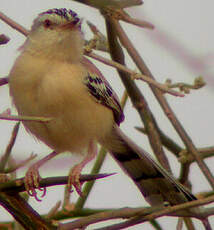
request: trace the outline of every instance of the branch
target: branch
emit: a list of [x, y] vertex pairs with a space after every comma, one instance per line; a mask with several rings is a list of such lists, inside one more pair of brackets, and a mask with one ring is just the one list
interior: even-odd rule
[[142, 80], [158, 88], [164, 92], [168, 93], [174, 96], [184, 97], [184, 94], [178, 92], [170, 89], [164, 84], [159, 83], [145, 75], [138, 73], [128, 68], [124, 65], [123, 65], [118, 62], [107, 59], [101, 56], [91, 52], [86, 51], [85, 54], [85, 55], [101, 62], [105, 64], [113, 67], [118, 69], [119, 70], [129, 73], [132, 79], [132, 80], [137, 79]]
[[197, 212], [192, 211], [185, 211], [188, 209], [210, 203], [214, 201], [214, 196], [198, 200], [185, 203], [170, 207], [166, 207], [158, 206], [146, 208], [125, 208], [117, 210], [107, 211], [91, 215], [69, 223], [60, 225], [60, 230], [70, 230], [85, 227], [91, 224], [111, 219], [124, 218], [132, 218], [126, 222], [120, 223], [115, 225], [102, 228], [99, 228], [99, 230], [106, 230], [121, 229], [132, 226], [136, 224], [142, 223], [146, 221], [150, 221], [156, 218], [168, 215], [169, 216], [192, 217], [200, 219], [206, 219], [207, 216], [214, 215], [214, 210], [212, 209], [197, 210]]
[[[171, 152], [178, 158], [179, 157], [179, 153], [184, 149], [182, 148], [173, 140], [168, 136], [160, 129], [158, 129], [162, 144]], [[135, 127], [136, 129], [142, 133], [143, 133], [147, 135], [149, 134], [147, 134], [145, 129], [140, 127]]]
[[[151, 88], [154, 94], [161, 106], [164, 112], [171, 122], [177, 132], [189, 151], [194, 156], [199, 167], [204, 175], [207, 179], [213, 189], [214, 189], [214, 179], [212, 174], [209, 168], [208, 167], [202, 160], [198, 154], [197, 150], [191, 139], [184, 129], [183, 127], [170, 107], [168, 103], [160, 90], [150, 85]], [[135, 48], [118, 22], [117, 20], [111, 19], [112, 22], [120, 40], [123, 45], [127, 50], [129, 54], [133, 59], [137, 66], [144, 75], [151, 77], [153, 80], [154, 78], [152, 74]]]
[[[118, 70], [118, 73], [125, 87], [134, 107], [135, 107], [139, 114], [141, 118], [148, 133], [148, 135], [149, 141], [154, 153], [159, 161], [165, 169], [166, 168], [169, 172], [170, 170], [171, 172], [169, 163], [167, 158], [164, 153], [157, 128], [157, 123], [153, 115], [145, 98], [135, 83], [135, 82], [130, 79], [130, 74], [127, 74], [129, 73]], [[110, 53], [113, 60], [120, 63], [120, 64], [125, 65], [125, 59], [123, 51], [117, 39], [117, 35], [116, 31], [112, 22], [109, 18], [106, 18], [106, 24], [107, 32], [110, 48]]]
[[[188, 152], [188, 150], [184, 150], [186, 149], [182, 150], [179, 154], [179, 161], [182, 163], [190, 163], [188, 164], [195, 162], [195, 159], [193, 155]], [[211, 147], [198, 148], [197, 150], [201, 159], [210, 158], [208, 157], [213, 157], [214, 155], [214, 146], [209, 146]]]
[[13, 147], [15, 143], [18, 132], [19, 131], [20, 123], [17, 123], [14, 127], [12, 133], [9, 143], [7, 146], [5, 153], [3, 155], [0, 160], [0, 172], [4, 172], [4, 170], [9, 158]]
[[29, 31], [24, 28], [24, 27], [17, 23], [13, 20], [11, 19], [1, 12], [0, 13], [0, 19], [10, 26], [14, 29], [18, 31], [24, 35], [27, 36], [29, 32]]
[[175, 216], [188, 217], [192, 217], [197, 218], [203, 221], [207, 219], [208, 216], [213, 215], [214, 215], [214, 209], [210, 210], [205, 208], [202, 212], [200, 208], [200, 213], [196, 212], [198, 213], [189, 212], [189, 214], [185, 212], [183, 213], [179, 211], [191, 208], [208, 204], [214, 201], [214, 196], [211, 196], [211, 197], [185, 203], [170, 207], [166, 207], [162, 209], [152, 213], [145, 216], [139, 214], [139, 215], [127, 221], [121, 223], [106, 227], [97, 229], [95, 230], [114, 230], [126, 228], [131, 226], [153, 220], [154, 219], [164, 216]]
[[179, 88], [180, 91], [185, 93], [186, 94], [190, 93], [191, 88], [196, 90], [201, 88], [205, 86], [206, 84], [202, 76], [200, 76], [196, 78], [195, 79], [193, 84], [189, 84], [181, 82], [177, 83], [171, 83], [173, 82], [169, 79], [166, 80], [165, 85], [169, 87], [170, 88]]
[[154, 29], [154, 25], [146, 21], [145, 21], [130, 17], [131, 16], [122, 9], [121, 8], [117, 9], [113, 8], [115, 7], [107, 7], [103, 9], [101, 9], [101, 13], [105, 16], [103, 17], [110, 17], [115, 19], [116, 20], [121, 20], [127, 23], [137, 26], [142, 27], [140, 28]]
[[52, 120], [53, 119], [48, 117], [44, 117], [28, 116], [22, 116], [10, 115], [0, 114], [0, 119], [4, 120], [19, 121], [27, 121], [42, 122], [48, 122]]
[[48, 230], [57, 230], [57, 227], [52, 225], [47, 221], [42, 218], [41, 217], [22, 197], [18, 194], [14, 194], [4, 193], [0, 192], [0, 205], [2, 205], [26, 230], [35, 230], [39, 229]]
[[110, 6], [114, 8], [122, 8], [134, 6], [143, 4], [143, 1], [141, 0], [101, 0], [103, 1], [97, 0], [74, 0], [74, 1], [85, 4], [89, 6], [96, 7], [94, 8], [102, 9]]
[[[0, 184], [0, 192], [21, 192], [25, 191], [24, 178], [19, 178], [21, 179], [18, 179], [3, 183]], [[42, 178], [39, 182], [39, 187], [43, 188], [57, 185], [62, 185], [67, 184], [68, 180], [68, 176], [62, 176], [60, 177], [54, 177]], [[105, 174], [89, 175], [81, 175], [80, 178], [80, 182], [83, 183], [87, 181], [95, 180], [97, 179], [101, 179], [115, 174], [113, 173], [109, 174]]]

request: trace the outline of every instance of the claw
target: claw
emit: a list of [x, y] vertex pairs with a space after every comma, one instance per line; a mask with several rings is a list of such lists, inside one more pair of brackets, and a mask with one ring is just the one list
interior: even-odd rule
[[41, 178], [39, 174], [38, 167], [34, 165], [28, 169], [28, 170], [25, 176], [25, 177], [24, 181], [26, 190], [29, 196], [34, 197], [37, 201], [41, 201], [41, 200], [38, 196], [38, 194], [36, 190], [42, 191], [42, 195], [39, 196], [42, 198], [46, 195], [46, 188], [40, 188], [39, 182]]
[[82, 168], [81, 165], [78, 165], [74, 166], [71, 170], [69, 174], [68, 185], [68, 190], [70, 190], [70, 192], [73, 192], [72, 186], [74, 187], [77, 193], [81, 196], [83, 195], [81, 189], [81, 185], [82, 185], [79, 179], [80, 179], [80, 176]]
[[73, 191], [72, 189], [72, 185], [74, 187], [77, 193], [81, 196], [83, 196], [82, 189], [81, 191], [82, 184], [80, 181], [80, 175], [82, 170], [86, 164], [92, 160], [96, 156], [97, 152], [97, 145], [92, 141], [90, 141], [88, 148], [88, 152], [87, 154], [81, 162], [73, 167], [70, 171], [69, 175], [68, 184], [68, 190]]

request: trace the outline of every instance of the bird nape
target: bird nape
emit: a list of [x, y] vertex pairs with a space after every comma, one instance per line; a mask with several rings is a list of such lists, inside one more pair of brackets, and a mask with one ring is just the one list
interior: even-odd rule
[[12, 98], [19, 115], [24, 116], [35, 116], [53, 118], [47, 123], [23, 121], [26, 130], [54, 150], [51, 154], [42, 159], [30, 167], [27, 172], [25, 178], [25, 185], [29, 194], [37, 198], [37, 194], [36, 189], [39, 189], [39, 175], [38, 168], [55, 156], [66, 151], [73, 153], [86, 153], [84, 159], [70, 171], [68, 185], [74, 186], [79, 194], [81, 194], [81, 186], [79, 179], [82, 168], [96, 155], [98, 143], [104, 146], [127, 174], [131, 178], [145, 198], [152, 205], [159, 205], [165, 202], [173, 205], [196, 199], [190, 192], [152, 159], [149, 154], [135, 144], [120, 130], [119, 125], [124, 120], [124, 115], [117, 96], [107, 81], [93, 63], [83, 56], [84, 39], [81, 27], [82, 22], [75, 12], [65, 9], [51, 9], [40, 14], [35, 20], [19, 56], [16, 60], [9, 75], [9, 80], [10, 94]]

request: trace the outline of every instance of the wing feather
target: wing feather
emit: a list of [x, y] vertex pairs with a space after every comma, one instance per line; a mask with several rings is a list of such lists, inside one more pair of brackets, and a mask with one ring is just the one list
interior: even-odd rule
[[84, 83], [87, 87], [89, 92], [93, 97], [96, 101], [96, 102], [101, 104], [111, 109], [112, 110], [114, 115], [115, 121], [118, 125], [124, 120], [124, 114], [121, 107], [119, 100], [116, 94], [110, 85], [107, 81], [102, 74], [91, 61], [84, 57], [82, 63], [87, 69], [88, 70], [88, 74], [87, 75], [84, 79]]

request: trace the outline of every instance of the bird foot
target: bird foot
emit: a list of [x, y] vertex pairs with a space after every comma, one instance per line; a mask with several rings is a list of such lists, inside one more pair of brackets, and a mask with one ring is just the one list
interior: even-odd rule
[[37, 190], [41, 191], [42, 193], [41, 198], [45, 196], [46, 194], [46, 188], [41, 188], [39, 184], [39, 183], [41, 179], [38, 169], [38, 167], [35, 163], [35, 165], [32, 165], [28, 170], [25, 176], [24, 182], [25, 184], [25, 188], [29, 196], [30, 196], [34, 197], [37, 201], [41, 201], [41, 200], [38, 196]]
[[70, 170], [69, 174], [68, 185], [68, 190], [71, 192], [73, 192], [72, 187], [73, 186], [78, 194], [81, 196], [83, 196], [82, 192], [81, 188], [82, 190], [82, 183], [80, 181], [80, 176], [82, 169], [83, 168], [81, 164], [79, 164], [75, 166]]

